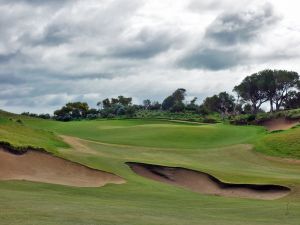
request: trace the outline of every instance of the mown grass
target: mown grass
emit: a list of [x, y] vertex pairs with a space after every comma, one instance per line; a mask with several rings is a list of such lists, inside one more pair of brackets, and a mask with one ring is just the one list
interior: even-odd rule
[[[300, 174], [300, 164], [291, 164], [281, 161], [268, 159], [252, 151], [249, 143], [253, 143], [265, 135], [265, 131], [258, 127], [238, 127], [227, 125], [197, 125], [153, 120], [85, 121], [65, 123], [43, 120], [22, 117], [23, 127], [30, 132], [42, 132], [35, 134], [42, 138], [44, 132], [54, 131], [50, 135], [61, 134], [88, 139], [81, 142], [93, 151], [85, 152], [79, 149], [62, 148], [54, 144], [49, 144], [57, 150], [57, 154], [65, 158], [99, 169], [115, 173], [126, 179], [127, 183], [120, 185], [109, 185], [99, 188], [76, 188], [57, 185], [17, 181], [0, 182], [0, 224], [7, 225], [21, 224], [26, 225], [44, 224], [49, 225], [113, 225], [117, 224], [128, 225], [205, 225], [213, 225], [218, 224], [227, 225], [277, 225], [281, 224], [298, 225], [300, 218]], [[128, 161], [132, 161], [185, 167], [210, 173], [222, 180], [228, 182], [243, 183], [280, 184], [292, 187], [293, 191], [287, 198], [271, 201], [230, 198], [198, 194], [176, 187], [143, 178], [135, 174], [124, 164]], [[15, 133], [7, 138], [11, 140], [22, 137], [10, 122], [5, 126], [11, 126]], [[112, 143], [115, 145], [101, 144], [90, 140]], [[194, 138], [188, 139], [182, 138], [187, 133]], [[0, 130], [8, 129], [3, 126]]]
[[300, 159], [300, 127], [297, 127], [286, 131], [274, 132], [268, 134], [259, 139], [256, 145], [256, 150], [265, 154], [282, 157], [295, 158]]
[[25, 125], [33, 127], [42, 127], [43, 129], [52, 130], [58, 133], [102, 142], [126, 145], [167, 148], [208, 148], [220, 146], [226, 146], [234, 144], [245, 143], [251, 142], [264, 133], [264, 129], [253, 126], [243, 127], [220, 124], [203, 125], [178, 122], [155, 120], [143, 120], [139, 119], [125, 120], [106, 120], [84, 121], [75, 121], [64, 123], [53, 121], [42, 121], [34, 119], [25, 121]]

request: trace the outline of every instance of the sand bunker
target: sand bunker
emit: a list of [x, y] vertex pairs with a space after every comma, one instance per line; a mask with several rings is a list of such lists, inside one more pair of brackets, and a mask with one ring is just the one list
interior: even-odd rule
[[299, 121], [297, 120], [290, 120], [283, 118], [278, 118], [276, 119], [272, 119], [268, 121], [262, 123], [262, 125], [266, 127], [269, 131], [282, 130], [286, 130], [291, 128], [299, 124]]
[[24, 180], [38, 182], [49, 183], [80, 187], [99, 187], [109, 183], [120, 184], [125, 182], [123, 178], [110, 173], [89, 168], [85, 166], [53, 156], [49, 154], [30, 150], [23, 154], [17, 155], [0, 148], [0, 180]]
[[127, 163], [134, 172], [139, 175], [153, 180], [162, 182], [185, 188], [195, 192], [206, 194], [225, 196], [246, 198], [261, 199], [271, 200], [280, 198], [286, 195], [290, 192], [290, 189], [286, 187], [275, 185], [264, 185], [242, 184], [234, 184], [224, 183], [212, 176], [208, 174], [201, 172], [183, 168], [177, 167], [169, 167], [154, 165], [139, 163], [134, 163], [130, 162]]

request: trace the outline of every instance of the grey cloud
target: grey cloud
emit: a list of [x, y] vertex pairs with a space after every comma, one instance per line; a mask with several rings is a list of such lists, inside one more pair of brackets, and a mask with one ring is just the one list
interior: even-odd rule
[[254, 0], [237, 0], [239, 1], [233, 0], [207, 0], [203, 1], [195, 0], [191, 0], [191, 1], [188, 5], [188, 9], [192, 11], [192, 12], [201, 13], [207, 13], [217, 11], [231, 11], [235, 8], [241, 8], [245, 7], [245, 4], [249, 5]]
[[17, 53], [10, 53], [6, 54], [0, 54], [0, 64], [5, 63], [7, 63], [13, 59], [19, 54]]
[[244, 49], [253, 43], [258, 34], [262, 34], [267, 27], [276, 23], [279, 18], [274, 12], [272, 5], [266, 3], [263, 7], [256, 10], [249, 10], [231, 13], [226, 12], [219, 15], [207, 28], [202, 43], [186, 53], [178, 62], [179, 66], [188, 69], [197, 69], [220, 70], [227, 69], [252, 62], [251, 56], [244, 53]]
[[110, 50], [113, 57], [127, 58], [138, 59], [145, 59], [150, 58], [156, 55], [168, 50], [174, 42], [176, 40], [167, 32], [158, 32], [153, 30], [143, 29], [138, 35], [133, 38], [130, 38], [124, 42], [122, 42], [117, 46]]
[[34, 45], [43, 45], [56, 46], [61, 44], [68, 43], [71, 39], [71, 38], [75, 36], [74, 33], [70, 32], [67, 25], [61, 24], [52, 24], [45, 28], [45, 29], [41, 37], [31, 43]]
[[6, 0], [0, 0], [0, 3], [3, 4], [3, 3], [12, 4], [24, 3], [34, 5], [48, 5], [59, 4], [61, 5], [66, 3], [68, 2], [75, 1], [77, 0], [53, 0], [49, 1], [43, 0], [8, 0], [10, 1]]
[[279, 18], [274, 12], [272, 5], [266, 4], [263, 8], [256, 11], [250, 11], [234, 13], [224, 13], [219, 16], [206, 30], [205, 39], [214, 41], [220, 44], [231, 45], [248, 42], [254, 39], [259, 32], [263, 32], [263, 29], [265, 29], [270, 25], [272, 25], [277, 22]]
[[2, 86], [7, 85], [16, 85], [23, 84], [24, 82], [24, 81], [23, 77], [17, 76], [13, 74], [9, 74], [9, 73], [7, 74], [0, 74], [0, 83]]
[[199, 51], [193, 52], [191, 53], [179, 62], [179, 66], [183, 67], [187, 69], [193, 69], [198, 68], [210, 70], [220, 70], [230, 68], [235, 66], [239, 64], [245, 59], [245, 55], [244, 55], [238, 51], [234, 50], [228, 50], [214, 49], [204, 48]]
[[193, 11], [201, 11], [201, 12], [209, 10], [215, 10], [223, 7], [224, 5], [224, 0], [223, 1], [213, 0], [204, 0], [206, 1], [192, 0], [188, 6], [189, 9]]

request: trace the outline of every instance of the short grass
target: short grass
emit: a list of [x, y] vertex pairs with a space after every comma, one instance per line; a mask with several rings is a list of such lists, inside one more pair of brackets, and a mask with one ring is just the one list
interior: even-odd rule
[[[148, 120], [92, 121], [87, 121], [64, 123], [26, 118], [21, 118], [26, 129], [54, 131], [54, 133], [80, 137], [86, 140], [81, 142], [94, 151], [84, 152], [76, 149], [56, 147], [57, 154], [65, 158], [82, 163], [89, 166], [118, 174], [127, 180], [127, 184], [117, 185], [109, 185], [99, 188], [75, 188], [56, 185], [17, 181], [0, 182], [0, 224], [7, 225], [21, 224], [26, 225], [44, 224], [49, 225], [119, 225], [214, 225], [218, 224], [227, 225], [277, 225], [281, 224], [298, 225], [300, 220], [300, 164], [291, 164], [284, 161], [269, 159], [258, 153], [252, 151], [250, 143], [264, 137], [265, 131], [258, 127], [238, 127], [227, 125], [197, 125]], [[271, 201], [230, 198], [198, 194], [186, 190], [143, 178], [133, 173], [123, 162], [132, 161], [185, 167], [210, 173], [224, 181], [239, 183], [270, 183], [286, 185], [292, 187], [293, 191], [289, 196], [282, 199]], [[185, 132], [189, 133], [194, 139], [184, 139]], [[110, 145], [95, 142], [95, 140], [114, 144]], [[20, 135], [16, 129], [15, 136]], [[11, 141], [16, 137], [10, 136]], [[229, 137], [230, 132], [234, 137]], [[131, 139], [127, 142], [126, 137]]]
[[39, 127], [57, 132], [57, 133], [79, 137], [85, 139], [117, 144], [136, 146], [167, 148], [206, 148], [226, 146], [234, 144], [245, 143], [251, 142], [261, 135], [265, 133], [264, 129], [253, 126], [243, 127], [220, 124], [216, 124], [206, 125], [167, 121], [134, 119], [130, 120], [106, 120], [84, 121], [74, 121], [65, 123], [61, 123], [54, 121], [42, 121], [33, 119], [25, 121], [25, 124], [34, 128]]

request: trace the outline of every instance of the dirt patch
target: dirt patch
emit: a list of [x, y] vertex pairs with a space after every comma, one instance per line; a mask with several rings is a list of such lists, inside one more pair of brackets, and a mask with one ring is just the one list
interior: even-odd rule
[[266, 127], [269, 131], [284, 130], [290, 129], [298, 124], [299, 124], [299, 120], [290, 120], [283, 118], [276, 118], [278, 119], [273, 119], [263, 122], [262, 125]]
[[124, 179], [116, 175], [106, 172], [89, 168], [80, 164], [73, 162], [41, 152], [29, 150], [25, 153], [21, 154], [14, 154], [0, 147], [0, 180], [24, 180], [37, 182], [50, 183], [70, 186], [83, 187], [99, 187], [109, 183], [120, 184], [125, 182]]
[[195, 192], [214, 195], [245, 198], [260, 199], [270, 200], [277, 199], [283, 197], [289, 193], [290, 189], [286, 187], [277, 185], [266, 185], [244, 184], [236, 184], [224, 183], [212, 176], [208, 174], [201, 172], [183, 168], [177, 167], [170, 167], [155, 165], [129, 162], [127, 163], [134, 172], [139, 175], [153, 180], [185, 188]]
[[83, 142], [84, 140], [74, 137], [62, 135], [59, 136], [63, 139], [63, 141], [68, 144], [73, 148], [71, 149], [73, 149], [79, 152], [92, 154], [96, 154], [100, 152], [98, 152], [88, 147], [87, 145], [83, 144]]

